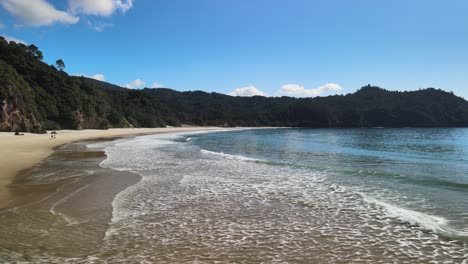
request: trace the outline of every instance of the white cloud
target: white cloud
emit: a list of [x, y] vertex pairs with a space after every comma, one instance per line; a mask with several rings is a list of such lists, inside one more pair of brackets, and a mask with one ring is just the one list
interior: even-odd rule
[[163, 88], [166, 86], [163, 84], [159, 84], [161, 83], [154, 82], [151, 86], [151, 88]]
[[294, 96], [301, 97], [313, 97], [318, 96], [325, 92], [330, 91], [339, 91], [343, 89], [339, 84], [333, 83], [328, 83], [324, 85], [316, 88], [306, 89], [302, 86], [295, 84], [287, 84], [282, 86], [277, 93], [280, 95]]
[[94, 30], [98, 32], [102, 32], [103, 31], [107, 28], [110, 28], [114, 26], [114, 24], [105, 22], [92, 22], [89, 20], [88, 19], [87, 24], [88, 26]]
[[105, 76], [102, 74], [96, 74], [92, 76], [89, 77], [92, 78], [93, 78], [93, 79], [101, 81], [105, 81]]
[[2, 35], [0, 36], [4, 37], [7, 42], [14, 41], [12, 42], [20, 43], [26, 45], [28, 45], [25, 41], [18, 39], [17, 38], [6, 35]]
[[[58, 10], [52, 5], [50, 0], [0, 0], [0, 6], [7, 10], [9, 13], [20, 21], [19, 26], [31, 26], [35, 27], [42, 26], [51, 25], [55, 23], [75, 24], [81, 19], [77, 15], [81, 14], [86, 15], [105, 16], [107, 17], [118, 11], [125, 13], [133, 7], [134, 0], [68, 0], [68, 10], [64, 11]], [[89, 22], [87, 23], [95, 30], [100, 32], [109, 27], [113, 27], [113, 24], [100, 22], [90, 24]], [[4, 24], [0, 22], [0, 29], [4, 27]]]
[[268, 95], [258, 89], [254, 86], [251, 85], [251, 86], [244, 87], [235, 89], [233, 92], [229, 93], [229, 95], [234, 96], [257, 96], [255, 95], [262, 96], [266, 96]]
[[69, 10], [75, 14], [80, 13], [89, 15], [108, 16], [112, 15], [116, 10], [120, 10], [123, 14], [133, 7], [134, 0], [69, 0]]
[[79, 21], [79, 17], [74, 16], [66, 12], [58, 10], [51, 4], [44, 0], [1, 0], [0, 5], [8, 11], [12, 15], [22, 22], [23, 25], [32, 26], [41, 26], [50, 25], [55, 23], [74, 24]]
[[145, 85], [145, 82], [139, 79], [137, 79], [135, 80], [130, 83], [125, 85], [124, 87], [131, 89], [140, 88], [144, 85]]
[[83, 74], [74, 74], [74, 76], [83, 76], [89, 78], [90, 78], [101, 81], [105, 81], [105, 76], [102, 74], [96, 74], [91, 76]]

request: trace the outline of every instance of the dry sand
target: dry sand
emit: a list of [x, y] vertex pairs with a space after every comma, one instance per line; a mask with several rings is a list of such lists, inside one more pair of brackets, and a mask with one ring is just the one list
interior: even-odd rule
[[35, 134], [25, 133], [24, 136], [14, 136], [14, 133], [4, 132], [0, 132], [0, 201], [5, 199], [7, 195], [6, 188], [19, 173], [23, 170], [30, 168], [39, 163], [54, 152], [55, 148], [64, 144], [76, 141], [89, 139], [108, 138], [135, 135], [161, 133], [213, 130], [220, 129], [219, 127], [173, 127], [169, 128], [129, 128], [102, 130], [65, 130], [57, 131], [56, 139], [51, 139], [51, 134]]

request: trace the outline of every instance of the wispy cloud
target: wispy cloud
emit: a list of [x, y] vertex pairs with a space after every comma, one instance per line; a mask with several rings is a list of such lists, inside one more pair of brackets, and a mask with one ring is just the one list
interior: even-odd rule
[[339, 84], [333, 83], [328, 83], [324, 85], [319, 87], [309, 89], [303, 88], [305, 87], [300, 85], [294, 84], [288, 84], [284, 85], [278, 90], [277, 94], [282, 95], [290, 96], [303, 97], [315, 97], [320, 95], [326, 92], [332, 91], [339, 91], [343, 89]]
[[104, 16], [108, 16], [112, 15], [115, 11], [120, 10], [123, 14], [133, 7], [134, 0], [128, 0], [124, 1], [120, 0], [69, 0], [69, 9], [71, 13], [77, 14], [79, 13], [89, 15]]
[[154, 82], [151, 86], [151, 88], [163, 88], [166, 86], [163, 84], [159, 84], [161, 83]]
[[98, 32], [102, 32], [106, 29], [109, 28], [114, 27], [114, 25], [113, 23], [103, 22], [93, 22], [89, 20], [87, 20], [87, 25], [94, 30]]
[[130, 89], [135, 89], [142, 88], [142, 86], [146, 84], [145, 82], [140, 79], [137, 79], [123, 86]]
[[[131, 82], [123, 86], [130, 89], [139, 89], [144, 88], [144, 87], [146, 84], [146, 82], [138, 78], [139, 79], [134, 80]], [[167, 87], [163, 84], [155, 82], [154, 82], [148, 87], [153, 88], [164, 88]]]
[[251, 85], [251, 86], [244, 87], [235, 89], [233, 92], [229, 93], [229, 95], [234, 96], [242, 96], [246, 97], [251, 96], [266, 96], [268, 95], [254, 86]]
[[20, 26], [32, 26], [34, 27], [50, 25], [56, 23], [70, 24], [74, 24], [79, 21], [79, 17], [70, 14], [64, 11], [57, 10], [53, 5], [48, 2], [44, 0], [1, 0], [0, 5], [21, 22]]
[[28, 45], [27, 42], [24, 41], [20, 39], [17, 39], [17, 38], [6, 35], [0, 35], [5, 38], [5, 40], [9, 42], [12, 41], [18, 43], [25, 44], [23, 45]]

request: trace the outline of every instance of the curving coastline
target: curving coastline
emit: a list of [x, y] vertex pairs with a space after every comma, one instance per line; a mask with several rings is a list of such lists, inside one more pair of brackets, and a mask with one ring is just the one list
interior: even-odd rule
[[7, 199], [9, 195], [7, 186], [12, 183], [16, 175], [38, 164], [53, 153], [55, 148], [65, 144], [81, 140], [98, 139], [160, 133], [216, 130], [220, 127], [202, 127], [190, 126], [188, 127], [148, 128], [120, 128], [104, 130], [66, 130], [58, 131], [56, 139], [51, 139], [49, 134], [35, 134], [27, 133], [23, 136], [15, 136], [9, 132], [0, 132], [0, 139], [0, 208]]

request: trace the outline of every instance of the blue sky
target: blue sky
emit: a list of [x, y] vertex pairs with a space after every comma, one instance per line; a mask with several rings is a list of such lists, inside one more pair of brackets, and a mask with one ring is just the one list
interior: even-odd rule
[[109, 82], [134, 88], [164, 86], [179, 90], [201, 90], [212, 92], [243, 94], [261, 93], [271, 95], [310, 96], [351, 93], [368, 83], [392, 90], [414, 90], [427, 87], [443, 88], [468, 99], [468, 0], [437, 1], [431, 0], [195, 0], [0, 0], [0, 34], [38, 46], [44, 53], [46, 62], [52, 64], [59, 58], [64, 60], [68, 74], [81, 74], [103, 78]]

